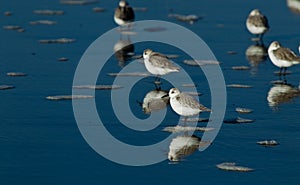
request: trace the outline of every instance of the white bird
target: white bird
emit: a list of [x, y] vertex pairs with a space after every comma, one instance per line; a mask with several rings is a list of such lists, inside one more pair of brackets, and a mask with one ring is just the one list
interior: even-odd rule
[[125, 0], [121, 0], [119, 3], [119, 6], [115, 9], [114, 20], [117, 24], [121, 26], [128, 25], [128, 24], [133, 22], [135, 18], [135, 15], [133, 10]]
[[288, 48], [286, 48], [282, 47], [280, 43], [277, 41], [273, 41], [270, 45], [268, 49], [268, 51], [269, 57], [273, 64], [281, 69], [279, 74], [281, 75], [282, 69], [284, 69], [284, 75], [288, 66], [289, 67], [290, 67], [296, 64], [299, 64], [300, 62], [300, 57], [296, 55], [293, 51]]
[[179, 72], [180, 68], [176, 66], [164, 55], [160, 53], [152, 51], [151, 49], [145, 49], [143, 53], [144, 63], [147, 70], [152, 74], [158, 76], [165, 75], [172, 72]]
[[211, 110], [198, 102], [191, 96], [187, 94], [183, 93], [182, 93], [176, 88], [172, 88], [169, 92], [170, 102], [172, 109], [178, 114], [185, 117], [185, 122], [187, 118], [187, 116], [191, 116], [199, 114], [201, 112], [210, 112]]
[[251, 11], [248, 17], [246, 22], [246, 26], [249, 32], [253, 34], [258, 35], [262, 38], [263, 34], [267, 32], [269, 29], [268, 19], [257, 9], [255, 9]]

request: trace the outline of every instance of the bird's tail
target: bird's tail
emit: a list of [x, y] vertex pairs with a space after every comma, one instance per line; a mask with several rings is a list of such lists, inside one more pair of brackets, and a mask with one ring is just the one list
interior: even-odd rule
[[300, 64], [300, 56], [299, 59], [296, 61], [291, 62], [294, 64]]
[[204, 106], [202, 107], [201, 108], [201, 112], [212, 112], [212, 110]]
[[180, 67], [174, 66], [172, 68], [173, 73], [174, 72], [179, 72], [180, 71]]

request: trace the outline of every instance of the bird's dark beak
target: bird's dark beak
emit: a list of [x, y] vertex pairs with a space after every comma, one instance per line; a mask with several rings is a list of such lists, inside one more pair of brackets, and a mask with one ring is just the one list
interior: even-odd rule
[[137, 100], [136, 103], [138, 103], [138, 105], [142, 107], [143, 103]]
[[143, 55], [137, 55], [130, 57], [133, 59], [138, 59], [136, 60], [141, 59], [143, 58]]
[[167, 94], [163, 96], [160, 98], [165, 98], [170, 96]]

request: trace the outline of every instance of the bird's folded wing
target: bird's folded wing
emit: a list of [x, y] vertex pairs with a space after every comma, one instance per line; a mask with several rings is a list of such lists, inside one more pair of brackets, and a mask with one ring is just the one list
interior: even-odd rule
[[204, 105], [201, 105], [192, 97], [186, 94], [182, 93], [177, 97], [177, 99], [183, 107], [187, 107], [195, 109], [199, 109], [199, 108]]
[[158, 53], [153, 53], [155, 54], [152, 54], [149, 60], [149, 62], [153, 65], [157, 67], [163, 68], [167, 68], [177, 70], [175, 69], [179, 70], [179, 67], [175, 66], [167, 57], [163, 55]]
[[275, 56], [279, 59], [281, 60], [292, 61], [290, 62], [295, 61], [300, 61], [300, 57], [297, 56], [294, 52], [287, 48], [280, 48], [278, 49], [274, 51], [273, 51]]
[[268, 21], [266, 17], [264, 16], [250, 16], [249, 18], [249, 22], [257, 27], [261, 27], [265, 26], [268, 27]]

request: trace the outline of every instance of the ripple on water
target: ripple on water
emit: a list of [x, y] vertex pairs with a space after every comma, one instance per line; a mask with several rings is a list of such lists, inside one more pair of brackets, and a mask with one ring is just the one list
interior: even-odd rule
[[173, 126], [165, 127], [163, 130], [163, 131], [168, 132], [175, 133], [180, 132], [195, 131], [203, 132], [210, 131], [214, 130], [214, 128], [206, 127], [194, 127], [186, 126], [182, 126], [176, 125], [178, 126]]
[[245, 172], [249, 172], [254, 171], [254, 169], [247, 167], [241, 166], [237, 166], [236, 163], [232, 162], [223, 162], [225, 163], [221, 163], [216, 165], [217, 167], [218, 168], [222, 170], [229, 171]]
[[88, 89], [103, 90], [113, 90], [122, 88], [122, 86], [118, 85], [80, 85], [76, 86], [73, 86], [73, 88], [78, 89]]
[[238, 124], [247, 123], [251, 123], [255, 121], [254, 119], [247, 119], [239, 117], [231, 119], [226, 119], [223, 121], [224, 123], [233, 124]]
[[47, 96], [46, 99], [51, 100], [58, 100], [56, 101], [61, 100], [65, 100], [80, 99], [85, 99], [94, 98], [94, 96], [86, 95], [57, 95], [55, 96]]
[[64, 11], [60, 10], [51, 10], [48, 9], [44, 10], [34, 10], [33, 12], [34, 14], [43, 15], [63, 15], [64, 13]]
[[275, 140], [264, 140], [262, 141], [258, 141], [257, 144], [265, 146], [273, 146], [280, 145], [278, 144], [280, 143]]
[[220, 63], [219, 61], [209, 60], [184, 60], [183, 63], [187, 65], [193, 66], [197, 66], [201, 65], [199, 66], [208, 65], [219, 65]]
[[247, 114], [253, 112], [253, 110], [251, 109], [238, 107], [234, 110], [237, 112], [241, 114]]
[[61, 0], [60, 3], [60, 4], [71, 5], [84, 5], [95, 4], [99, 2], [100, 1], [94, 0]]
[[9, 72], [5, 74], [8, 76], [18, 77], [23, 76], [27, 76], [27, 74], [22, 72]]
[[0, 85], [0, 90], [6, 90], [15, 88], [15, 86], [11, 85]]

